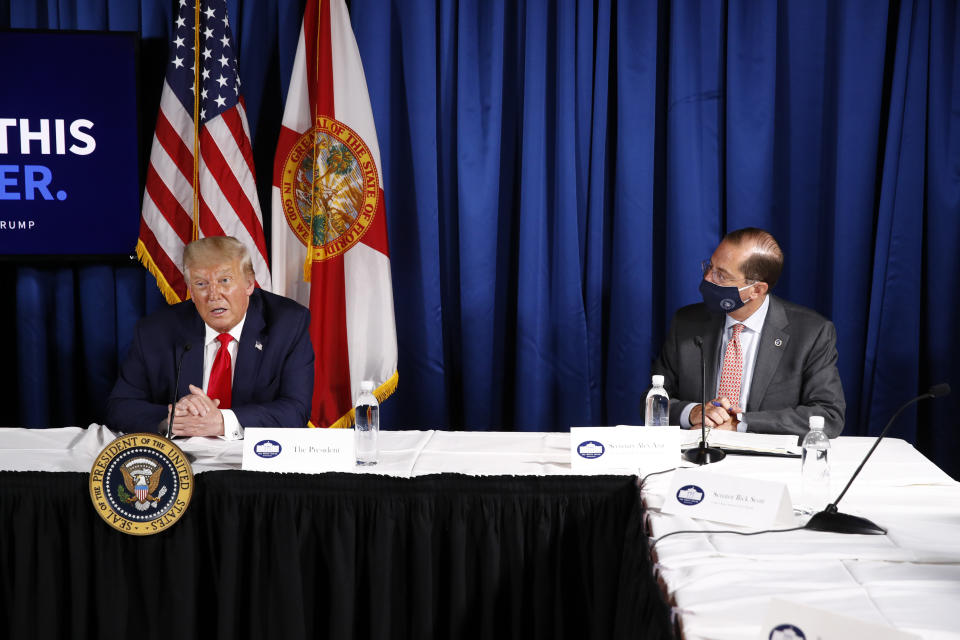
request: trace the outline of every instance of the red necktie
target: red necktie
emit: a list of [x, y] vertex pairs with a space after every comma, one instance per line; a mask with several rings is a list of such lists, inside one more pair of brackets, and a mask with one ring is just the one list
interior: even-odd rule
[[208, 397], [221, 400], [217, 408], [226, 409], [231, 408], [232, 379], [231, 358], [228, 347], [232, 339], [229, 333], [221, 333], [217, 338], [221, 344], [216, 354], [211, 370], [207, 393]]
[[739, 406], [740, 393], [743, 369], [743, 358], [740, 340], [740, 335], [745, 325], [737, 323], [733, 327], [733, 334], [726, 347], [718, 392], [718, 396], [728, 398], [733, 405]]

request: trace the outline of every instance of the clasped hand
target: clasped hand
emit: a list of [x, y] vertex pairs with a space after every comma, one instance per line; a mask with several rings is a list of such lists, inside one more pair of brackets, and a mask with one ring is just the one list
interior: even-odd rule
[[[705, 426], [712, 428], [722, 430], [737, 431], [737, 414], [743, 411], [740, 407], [732, 404], [727, 397], [718, 397], [706, 404], [706, 417]], [[701, 424], [701, 405], [694, 406], [689, 415], [690, 426], [699, 428]]]
[[[173, 421], [172, 434], [179, 436], [213, 436], [224, 435], [224, 423], [221, 411], [218, 407], [220, 401], [209, 397], [199, 388], [193, 385], [188, 385], [191, 393], [181, 398], [173, 407]], [[168, 419], [171, 408], [168, 404]]]

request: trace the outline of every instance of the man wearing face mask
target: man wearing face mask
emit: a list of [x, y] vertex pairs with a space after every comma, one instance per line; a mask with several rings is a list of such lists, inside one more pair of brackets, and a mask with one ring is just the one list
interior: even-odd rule
[[700, 400], [700, 351], [695, 338], [703, 339], [707, 395], [705, 426], [724, 430], [800, 435], [807, 432], [810, 415], [824, 416], [826, 434], [836, 438], [843, 429], [845, 401], [837, 367], [836, 332], [833, 323], [810, 309], [788, 302], [768, 293], [778, 280], [784, 261], [782, 250], [772, 235], [762, 229], [746, 228], [728, 233], [709, 259], [703, 263], [704, 277], [700, 287], [704, 302], [678, 309], [669, 333], [652, 371], [664, 375], [665, 387], [671, 398], [670, 423], [689, 428], [700, 428], [702, 420]]

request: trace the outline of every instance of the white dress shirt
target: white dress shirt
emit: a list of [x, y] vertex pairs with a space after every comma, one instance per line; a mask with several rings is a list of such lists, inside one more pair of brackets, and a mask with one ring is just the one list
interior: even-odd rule
[[[741, 386], [739, 406], [745, 410], [749, 396], [757, 356], [761, 333], [769, 308], [769, 296], [767, 296], [759, 308], [745, 320], [739, 321], [726, 314], [723, 335], [721, 341], [716, 379], [717, 385], [713, 395], [717, 398], [726, 348], [733, 335], [733, 326], [737, 324], [743, 324], [744, 328], [740, 335], [741, 351], [743, 355], [743, 372], [741, 380]], [[690, 403], [683, 410], [680, 417], [681, 427], [690, 428], [689, 413], [698, 403]], [[737, 431], [744, 432], [747, 428], [747, 424], [741, 419], [737, 426]]]
[[[204, 354], [203, 365], [203, 392], [207, 393], [209, 382], [214, 360], [220, 347], [218, 337], [220, 333], [205, 324]], [[231, 409], [220, 409], [224, 423], [224, 433], [223, 438], [227, 440], [237, 440], [243, 438], [244, 430], [234, 413]], [[235, 368], [239, 342], [245, 320], [245, 315], [236, 326], [228, 332], [233, 339], [226, 345], [231, 358], [231, 383]]]

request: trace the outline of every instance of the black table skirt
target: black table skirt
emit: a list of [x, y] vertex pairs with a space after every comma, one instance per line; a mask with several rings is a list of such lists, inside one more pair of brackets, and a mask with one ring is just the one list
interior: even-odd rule
[[157, 535], [140, 538], [113, 531], [93, 510], [84, 473], [0, 472], [0, 638], [197, 638], [312, 638], [512, 639], [671, 638], [668, 610], [652, 577], [636, 479], [623, 477], [477, 477], [441, 475], [402, 479], [370, 475], [328, 474], [314, 476], [221, 471], [198, 474], [192, 504], [179, 523]]

